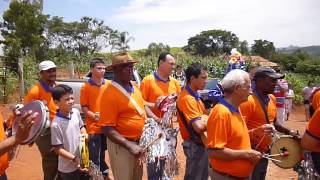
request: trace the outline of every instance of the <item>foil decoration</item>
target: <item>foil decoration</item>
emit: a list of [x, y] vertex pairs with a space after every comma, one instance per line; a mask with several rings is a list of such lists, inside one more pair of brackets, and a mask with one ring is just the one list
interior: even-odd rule
[[[165, 179], [173, 179], [174, 176], [178, 174], [178, 169], [179, 165], [177, 159], [176, 151], [177, 137], [180, 128], [174, 128], [170, 127], [172, 123], [172, 118], [175, 113], [176, 109], [176, 104], [175, 102], [177, 98], [177, 94], [171, 94], [164, 99], [160, 104], [159, 108], [164, 114], [162, 121], [159, 125], [154, 119], [150, 118], [147, 119], [140, 140], [139, 145], [147, 151], [144, 154], [141, 158], [141, 161], [147, 163], [154, 163], [158, 157], [160, 159], [165, 159], [164, 172]], [[160, 161], [158, 161], [157, 167], [160, 168]]]
[[89, 172], [88, 172], [90, 176], [90, 179], [93, 180], [103, 180], [105, 179], [101, 171], [100, 172], [100, 168], [90, 160], [89, 165]]

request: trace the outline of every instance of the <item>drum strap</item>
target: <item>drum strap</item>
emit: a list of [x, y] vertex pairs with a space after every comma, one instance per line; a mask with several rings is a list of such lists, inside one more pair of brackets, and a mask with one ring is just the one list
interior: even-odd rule
[[114, 81], [113, 80], [111, 84], [115, 87], [126, 96], [129, 100], [134, 106], [139, 114], [139, 115], [144, 117], [144, 111], [142, 109], [137, 103], [131, 95], [130, 97], [130, 95], [121, 85]]
[[265, 104], [261, 96], [256, 92], [254, 92], [254, 94], [258, 99], [261, 107], [265, 115], [265, 118], [267, 123], [270, 124], [270, 123], [267, 111], [267, 104]]
[[178, 106], [176, 106], [177, 111], [179, 114], [181, 118], [185, 128], [186, 128], [189, 134], [191, 140], [198, 144], [203, 144], [201, 138], [201, 136], [196, 132], [194, 130], [187, 122], [187, 121], [183, 113], [179, 110]]

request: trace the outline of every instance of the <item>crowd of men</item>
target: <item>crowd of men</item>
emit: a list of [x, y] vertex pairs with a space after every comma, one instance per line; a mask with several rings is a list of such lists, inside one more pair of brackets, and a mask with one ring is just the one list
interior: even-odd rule
[[[44, 180], [65, 179], [88, 179], [86, 169], [80, 166], [79, 151], [79, 135], [88, 133], [89, 158], [100, 170], [105, 179], [126, 180], [138, 180], [143, 178], [143, 167], [139, 159], [145, 151], [139, 144], [139, 140], [142, 133], [146, 118], [153, 118], [158, 124], [162, 122], [163, 114], [158, 108], [160, 102], [167, 96], [173, 93], [179, 94], [176, 103], [178, 121], [181, 135], [183, 140], [182, 144], [186, 160], [184, 179], [189, 180], [207, 180], [209, 176], [213, 179], [224, 180], [247, 179], [265, 179], [267, 171], [268, 161], [263, 155], [269, 153], [272, 140], [272, 134], [276, 131], [300, 139], [295, 130], [290, 130], [277, 120], [276, 98], [272, 95], [279, 79], [283, 79], [285, 75], [281, 74], [270, 68], [264, 67], [259, 67], [252, 77], [245, 71], [238, 69], [228, 72], [222, 80], [217, 104], [211, 109], [206, 109], [197, 90], [203, 90], [208, 82], [208, 73], [206, 67], [199, 63], [193, 63], [186, 68], [185, 72], [178, 72], [176, 76], [184, 75], [183, 84], [171, 76], [176, 64], [174, 57], [171, 53], [161, 53], [158, 59], [157, 68], [154, 72], [143, 79], [140, 87], [130, 79], [136, 62], [128, 53], [119, 53], [112, 58], [112, 64], [107, 66], [102, 58], [95, 58], [90, 61], [91, 78], [82, 86], [80, 96], [81, 109], [85, 116], [85, 120], [81, 119], [79, 111], [73, 107], [74, 103], [73, 91], [69, 86], [56, 83], [56, 65], [51, 61], [44, 61], [39, 64], [40, 81], [29, 90], [24, 100], [24, 105], [36, 100], [44, 101], [50, 112], [51, 126], [44, 131], [35, 141], [41, 154]], [[6, 152], [27, 138], [30, 129], [37, 114], [31, 112], [21, 115], [15, 112], [16, 119], [19, 123], [17, 133], [5, 140], [3, 124], [3, 119], [0, 115], [0, 180], [6, 180], [5, 170], [8, 166], [8, 158]], [[319, 126], [320, 116], [320, 90], [311, 95], [313, 113], [302, 139], [302, 147], [312, 152], [315, 168], [319, 173], [320, 161], [320, 130]], [[164, 172], [166, 157], [158, 157], [155, 163], [147, 163], [147, 176], [149, 180], [158, 180], [169, 179]], [[113, 70], [114, 76], [112, 80], [104, 80], [105, 69]], [[105, 151], [108, 150], [113, 178], [105, 160]]]

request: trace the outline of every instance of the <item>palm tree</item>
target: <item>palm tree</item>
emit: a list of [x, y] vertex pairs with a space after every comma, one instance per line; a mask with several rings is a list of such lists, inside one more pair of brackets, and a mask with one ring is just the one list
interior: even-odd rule
[[116, 31], [110, 36], [112, 36], [111, 45], [111, 52], [112, 50], [121, 51], [128, 51], [130, 49], [129, 42], [134, 40], [135, 39], [131, 36], [128, 35], [130, 34], [126, 31], [121, 32], [117, 31]]

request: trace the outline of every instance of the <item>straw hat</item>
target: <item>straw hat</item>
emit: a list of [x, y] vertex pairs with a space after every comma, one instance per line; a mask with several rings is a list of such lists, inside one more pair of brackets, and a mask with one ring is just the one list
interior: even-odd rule
[[133, 59], [128, 52], [121, 52], [123, 53], [116, 54], [116, 55], [112, 57], [112, 64], [108, 66], [107, 67], [108, 70], [112, 70], [114, 66], [123, 65], [121, 64], [126, 64], [135, 63], [139, 61]]

